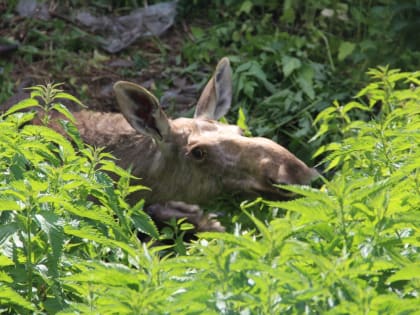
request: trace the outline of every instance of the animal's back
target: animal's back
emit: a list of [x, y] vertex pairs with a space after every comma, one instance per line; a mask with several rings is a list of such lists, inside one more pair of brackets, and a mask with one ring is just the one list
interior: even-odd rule
[[[123, 115], [118, 113], [106, 113], [86, 111], [74, 112], [73, 114], [76, 120], [76, 125], [83, 140], [88, 144], [97, 147], [103, 147], [108, 152], [114, 155], [119, 166], [125, 169], [131, 168], [132, 174], [141, 179], [140, 183], [149, 187], [154, 191], [158, 191], [159, 183], [158, 179], [161, 168], [165, 166], [161, 163], [160, 156], [157, 152], [156, 144], [151, 137], [142, 135], [132, 128]], [[150, 201], [158, 201], [160, 198], [154, 198], [155, 194], [148, 191], [141, 191], [130, 196], [134, 202], [147, 196]]]
[[115, 145], [121, 141], [121, 137], [126, 136], [130, 137], [131, 136], [135, 137], [138, 134], [127, 121], [121, 113], [107, 113], [88, 111], [73, 112], [76, 121], [76, 125], [79, 131], [81, 136], [84, 140], [88, 144], [100, 147], [107, 147]]

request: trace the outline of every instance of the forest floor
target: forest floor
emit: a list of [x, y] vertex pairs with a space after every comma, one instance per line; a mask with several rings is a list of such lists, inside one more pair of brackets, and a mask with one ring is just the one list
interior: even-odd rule
[[[118, 111], [111, 86], [118, 80], [125, 80], [135, 82], [149, 89], [161, 99], [163, 107], [168, 107], [168, 111], [177, 116], [189, 110], [197, 99], [200, 86], [192, 77], [206, 79], [211, 68], [205, 69], [196, 73], [186, 73], [180, 56], [184, 42], [192, 37], [185, 21], [178, 21], [160, 37], [151, 37], [141, 38], [121, 52], [113, 54], [105, 52], [99, 45], [94, 43], [95, 34], [87, 32], [59, 14], [44, 22], [31, 18], [24, 18], [13, 13], [0, 20], [0, 38], [19, 43], [15, 49], [7, 49], [8, 45], [0, 44], [4, 48], [0, 53], [1, 69], [10, 85], [9, 91], [1, 90], [3, 103], [2, 110], [9, 107], [28, 96], [26, 87], [46, 83], [63, 83], [62, 89], [81, 99], [88, 108], [99, 111]], [[5, 14], [0, 7], [0, 16]]]

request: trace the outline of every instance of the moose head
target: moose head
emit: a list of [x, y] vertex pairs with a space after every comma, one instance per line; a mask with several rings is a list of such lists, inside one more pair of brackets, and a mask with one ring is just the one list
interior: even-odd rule
[[288, 195], [275, 184], [308, 184], [318, 175], [317, 171], [309, 167], [286, 149], [273, 141], [259, 137], [246, 137], [238, 126], [218, 122], [230, 109], [232, 94], [232, 78], [230, 64], [228, 58], [223, 58], [217, 66], [214, 74], [206, 86], [197, 104], [193, 118], [169, 119], [161, 107], [156, 97], [143, 87], [130, 82], [120, 81], [113, 86], [123, 116], [118, 123], [105, 123], [114, 135], [120, 135], [113, 143], [107, 144], [118, 158], [123, 167], [131, 166], [133, 175], [142, 178], [142, 183], [150, 187], [151, 191], [142, 193], [136, 198], [146, 197], [147, 202], [151, 203], [175, 200], [190, 203], [201, 204], [222, 193], [240, 193], [246, 196], [253, 197], [260, 195], [270, 199], [284, 199]]

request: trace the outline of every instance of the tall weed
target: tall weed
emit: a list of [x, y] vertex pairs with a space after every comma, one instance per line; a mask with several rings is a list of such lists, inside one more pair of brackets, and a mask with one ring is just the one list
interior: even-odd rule
[[[130, 175], [112, 162], [112, 156], [96, 148], [84, 146], [72, 122], [72, 115], [58, 100], [63, 99], [79, 102], [74, 97], [58, 89], [58, 84], [32, 87], [31, 97], [16, 105], [0, 117], [0, 235], [1, 285], [0, 306], [1, 311], [21, 313], [38, 310], [54, 313], [64, 307], [73, 292], [64, 286], [62, 276], [74, 272], [72, 259], [117, 261], [130, 265], [136, 265], [137, 250], [141, 247], [136, 234], [138, 230], [157, 237], [157, 232], [149, 217], [141, 209], [141, 203], [131, 208], [123, 199], [129, 191], [143, 187], [128, 187]], [[33, 106], [46, 113], [41, 120], [47, 125], [50, 121], [50, 111], [55, 110], [61, 113], [64, 119], [59, 122], [67, 133], [63, 135], [43, 125], [27, 124], [36, 116], [35, 112], [17, 112]], [[110, 172], [122, 178], [116, 183], [109, 177]], [[75, 149], [70, 139], [77, 145]]]
[[[104, 312], [114, 306], [122, 313], [151, 314], [368, 314], [415, 314], [418, 309], [418, 296], [420, 287], [419, 252], [420, 201], [419, 158], [420, 97], [418, 89], [409, 85], [418, 86], [419, 73], [406, 73], [379, 67], [369, 72], [373, 81], [357, 95], [357, 100], [342, 106], [333, 105], [320, 114], [316, 121], [321, 125], [319, 137], [340, 123], [343, 138], [320, 149], [328, 168], [336, 172], [331, 180], [325, 179], [322, 189], [288, 186], [281, 187], [302, 195], [299, 199], [284, 202], [256, 201], [242, 205], [243, 212], [254, 223], [255, 231], [237, 229], [235, 233], [201, 233], [198, 241], [190, 246], [186, 255], [158, 258], [156, 251], [142, 251], [146, 258], [138, 271], [119, 265], [96, 263], [80, 269], [80, 273], [63, 278], [65, 282], [78, 288], [83, 303], [72, 303], [66, 312], [89, 310]], [[264, 205], [266, 211], [286, 213], [264, 223], [252, 214], [257, 204]], [[354, 120], [347, 113], [352, 110], [368, 111], [372, 118], [369, 122]]]
[[[319, 129], [318, 138], [329, 132], [340, 135], [335, 142], [319, 149], [318, 153], [332, 174], [331, 180], [325, 179], [321, 189], [293, 186], [281, 186], [303, 197], [291, 201], [273, 202], [259, 199], [242, 205], [242, 212], [254, 223], [254, 230], [237, 228], [234, 233], [204, 233], [188, 247], [185, 255], [166, 255], [167, 247], [150, 247], [138, 241], [134, 232], [142, 228], [154, 235], [153, 227], [146, 218], [140, 227], [132, 216], [144, 216], [138, 205], [133, 208], [126, 205], [123, 198], [128, 190], [126, 173], [112, 165], [102, 152], [87, 148], [75, 149], [66, 138], [44, 127], [25, 125], [34, 117], [32, 113], [7, 113], [0, 122], [3, 132], [0, 138], [2, 158], [1, 168], [0, 287], [0, 302], [3, 311], [10, 313], [48, 313], [71, 314], [77, 313], [124, 314], [304, 314], [415, 314], [418, 309], [418, 296], [420, 287], [419, 266], [420, 187], [419, 170], [420, 116], [419, 73], [407, 73], [385, 68], [369, 70], [372, 82], [358, 94], [355, 100], [342, 106], [338, 102], [326, 109], [316, 119]], [[102, 170], [114, 170], [125, 179], [116, 184], [119, 189], [114, 190], [114, 184]], [[362, 111], [372, 118], [368, 121], [354, 120], [351, 111]], [[254, 213], [258, 207], [276, 216], [261, 220]], [[38, 105], [33, 97], [26, 105], [21, 103], [18, 107]]]

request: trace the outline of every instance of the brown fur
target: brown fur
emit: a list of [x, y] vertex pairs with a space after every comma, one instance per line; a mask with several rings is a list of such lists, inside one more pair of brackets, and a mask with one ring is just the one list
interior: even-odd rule
[[129, 82], [116, 82], [114, 89], [122, 114], [83, 111], [74, 113], [78, 128], [82, 137], [88, 144], [105, 148], [116, 156], [118, 164], [125, 169], [131, 167], [134, 176], [141, 178], [140, 183], [151, 188], [151, 191], [140, 191], [131, 196], [134, 202], [144, 197], [149, 205], [157, 203], [163, 205], [150, 208], [162, 218], [186, 216], [202, 230], [224, 230], [210, 219], [195, 211], [195, 207], [190, 208], [185, 204], [177, 203], [174, 209], [167, 206], [172, 201], [179, 201], [190, 204], [202, 204], [222, 193], [240, 193], [249, 197], [263, 196], [273, 199], [282, 199], [287, 195], [273, 184], [307, 184], [319, 174], [313, 169], [308, 167], [285, 148], [268, 139], [245, 137], [237, 126], [223, 124], [216, 121], [229, 110], [232, 90], [230, 65], [227, 58], [223, 58], [219, 63], [213, 76], [205, 88], [199, 100], [194, 118], [168, 119], [154, 96], [142, 87]]
[[[124, 168], [132, 167], [132, 173], [141, 179], [141, 183], [151, 188], [151, 192], [140, 192], [131, 197], [135, 200], [145, 197], [148, 203], [175, 201], [201, 204], [222, 193], [242, 193], [251, 197], [262, 195], [276, 199], [284, 198], [284, 193], [272, 184], [308, 184], [317, 174], [315, 170], [308, 167], [287, 150], [269, 139], [244, 137], [240, 129], [235, 126], [223, 124], [211, 119], [215, 115], [220, 117], [229, 109], [231, 93], [231, 77], [229, 63], [225, 57], [218, 65], [215, 75], [206, 87], [200, 99], [196, 113], [196, 119], [182, 118], [172, 120], [168, 119], [159, 106], [158, 101], [147, 91], [129, 82], [118, 82], [115, 87], [117, 98], [124, 114], [98, 113], [83, 111], [74, 114], [81, 134], [87, 143], [97, 146], [104, 146], [118, 158], [118, 164]], [[204, 155], [201, 159], [194, 156], [194, 150], [201, 150]]]

